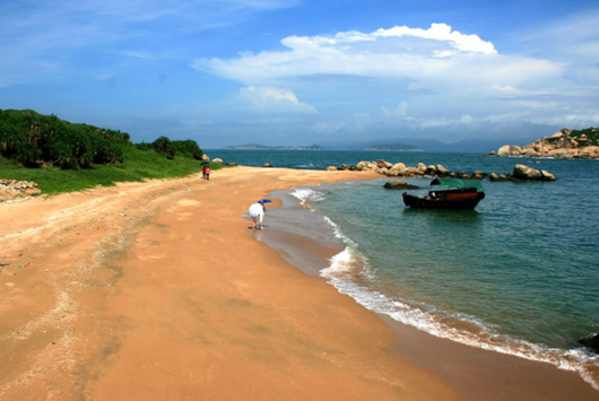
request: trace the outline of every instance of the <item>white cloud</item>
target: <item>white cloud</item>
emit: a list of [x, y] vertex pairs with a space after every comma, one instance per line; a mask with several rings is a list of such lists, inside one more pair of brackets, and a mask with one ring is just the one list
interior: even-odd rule
[[412, 37], [435, 40], [442, 42], [448, 42], [458, 51], [479, 53], [488, 54], [497, 54], [493, 43], [481, 40], [479, 36], [473, 34], [469, 35], [464, 35], [457, 31], [453, 31], [449, 25], [437, 23], [432, 25], [429, 29], [425, 30], [418, 28], [410, 28], [406, 26], [399, 26], [389, 29], [379, 29], [371, 35], [374, 37]]
[[[322, 115], [326, 115], [319, 102], [326, 98], [326, 105], [335, 105], [334, 113], [339, 117], [343, 108], [348, 115], [355, 115], [357, 107], [364, 111], [365, 104], [372, 106], [370, 112], [380, 110], [379, 121], [403, 122], [413, 128], [436, 127], [454, 125], [470, 125], [487, 121], [503, 122], [512, 117], [515, 122], [541, 124], [544, 118], [550, 124], [556, 115], [565, 118], [575, 114], [588, 124], [594, 121], [598, 88], [596, 66], [583, 62], [584, 69], [573, 65], [566, 59], [499, 52], [493, 43], [473, 34], [464, 34], [445, 24], [433, 24], [427, 29], [400, 26], [368, 33], [349, 31], [326, 36], [289, 36], [282, 39], [283, 50], [242, 53], [232, 58], [195, 59], [192, 66], [198, 70], [240, 82], [247, 86], [264, 87], [285, 87], [311, 93], [312, 104], [317, 105]], [[586, 42], [577, 44], [577, 52], [587, 52], [596, 47], [595, 36], [586, 34]], [[551, 43], [540, 43], [547, 48], [551, 48]], [[564, 53], [555, 49], [556, 54]], [[587, 56], [588, 61], [595, 56]]]
[[450, 90], [464, 91], [469, 88], [479, 89], [493, 86], [518, 88], [541, 80], [558, 78], [563, 71], [564, 64], [538, 59], [499, 54], [492, 43], [481, 39], [476, 35], [465, 35], [444, 24], [434, 24], [428, 29], [410, 28], [405, 26], [378, 30], [369, 34], [353, 31], [343, 32], [330, 36], [289, 36], [280, 41], [287, 49], [283, 51], [265, 51], [258, 53], [243, 53], [233, 59], [196, 59], [192, 65], [196, 69], [251, 85], [278, 85], [282, 82], [319, 76], [338, 77], [365, 77], [380, 80], [402, 80], [409, 83], [406, 89], [415, 90], [445, 91]]
[[296, 95], [291, 91], [273, 87], [261, 87], [249, 86], [240, 90], [241, 98], [249, 100], [254, 107], [259, 110], [278, 113], [295, 113], [316, 114], [317, 112], [314, 107], [306, 103], [300, 102]]

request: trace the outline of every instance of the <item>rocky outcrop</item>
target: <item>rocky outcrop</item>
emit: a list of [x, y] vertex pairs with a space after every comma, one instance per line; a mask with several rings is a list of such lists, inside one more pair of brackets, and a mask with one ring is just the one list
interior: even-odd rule
[[599, 147], [596, 139], [599, 129], [589, 129], [584, 132], [590, 133], [588, 135], [582, 131], [572, 131], [567, 128], [565, 128], [549, 137], [546, 136], [528, 145], [523, 146], [505, 145], [499, 148], [497, 152], [493, 152], [488, 155], [507, 157], [552, 158], [563, 159], [599, 159]]
[[512, 175], [514, 179], [518, 180], [531, 181], [555, 181], [557, 178], [552, 174], [544, 170], [538, 170], [522, 164], [518, 164], [514, 166]]
[[396, 189], [409, 190], [420, 189], [420, 187], [413, 185], [407, 183], [403, 181], [397, 180], [398, 181], [394, 181], [388, 182], [384, 184], [384, 188], [389, 189]]
[[22, 181], [10, 180], [6, 180], [0, 179], [0, 202], [6, 201], [10, 201], [27, 198], [33, 196], [35, 196], [41, 193], [41, 191], [37, 186], [35, 182]]
[[[401, 162], [395, 164], [382, 160], [376, 161], [362, 161], [353, 166], [344, 165], [336, 169], [339, 170], [364, 171], [373, 171], [389, 177], [418, 177], [431, 176], [446, 177], [468, 179], [484, 179], [488, 174], [484, 172], [477, 171], [473, 173], [457, 172], [451, 172], [442, 165], [427, 165], [419, 162], [416, 166], [410, 167]], [[334, 167], [328, 167], [328, 171]]]
[[501, 174], [476, 171], [474, 173], [456, 172], [451, 172], [442, 165], [427, 165], [420, 163], [413, 167], [409, 167], [403, 163], [390, 163], [383, 160], [375, 161], [362, 161], [353, 166], [343, 165], [340, 167], [330, 166], [325, 169], [328, 171], [345, 170], [354, 171], [373, 171], [388, 177], [434, 177], [468, 179], [481, 180], [487, 178], [491, 181], [553, 181], [558, 180], [556, 176], [544, 170], [537, 170], [521, 164], [516, 165], [511, 173]]

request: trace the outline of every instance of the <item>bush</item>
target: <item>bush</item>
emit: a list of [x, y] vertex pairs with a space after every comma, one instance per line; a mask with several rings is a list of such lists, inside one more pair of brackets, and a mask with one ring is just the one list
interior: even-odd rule
[[123, 147], [130, 144], [129, 135], [117, 131], [102, 129], [84, 124], [72, 124], [62, 120], [54, 115], [49, 116], [41, 115], [31, 110], [20, 111], [10, 110], [0, 110], [0, 156], [17, 161], [27, 167], [40, 167], [46, 165], [52, 165], [65, 169], [90, 167], [92, 163], [109, 165], [122, 160]]
[[177, 155], [184, 157], [193, 158], [197, 160], [202, 160], [203, 152], [197, 143], [193, 140], [173, 141], [166, 137], [162, 136], [150, 144], [143, 142], [136, 145], [139, 150], [148, 150], [152, 149], [162, 154], [167, 156], [167, 158], [172, 159]]

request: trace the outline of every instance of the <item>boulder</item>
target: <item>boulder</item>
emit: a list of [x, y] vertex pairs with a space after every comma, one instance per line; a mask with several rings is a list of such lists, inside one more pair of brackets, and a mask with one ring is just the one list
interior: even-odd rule
[[508, 179], [509, 179], [507, 175], [503, 174], [492, 173], [491, 175], [490, 173], [489, 180], [492, 181], [508, 181]]
[[573, 153], [570, 149], [562, 148], [557, 148], [559, 149], [555, 149], [548, 151], [547, 156], [559, 159], [572, 159], [573, 157]]
[[264, 163], [262, 167], [266, 167], [268, 168], [273, 167], [272, 164], [268, 163]]
[[436, 168], [438, 174], [441, 175], [446, 175], [450, 173], [443, 165], [437, 165]]
[[356, 167], [359, 171], [376, 171], [378, 167], [376, 163], [370, 162], [361, 162], [357, 164]]
[[522, 164], [518, 164], [514, 166], [512, 175], [515, 178], [523, 180], [541, 180], [541, 173], [540, 171]]
[[409, 190], [416, 189], [420, 189], [420, 187], [406, 183], [406, 182], [398, 180], [399, 181], [394, 181], [388, 182], [384, 184], [384, 188], [389, 189], [405, 189]]
[[498, 149], [497, 154], [498, 156], [503, 157], [507, 157], [511, 156], [510, 151], [510, 145], [505, 145]]
[[382, 168], [391, 169], [393, 165], [393, 164], [384, 160], [380, 159], [376, 161], [376, 163], [377, 167]]
[[388, 171], [390, 171], [385, 167], [380, 167], [376, 169], [376, 172], [381, 175], [388, 175]]
[[202, 156], [202, 160], [205, 161], [210, 161], [210, 157], [206, 154], [204, 153]]
[[523, 148], [521, 155], [524, 157], [530, 157], [535, 158], [540, 156], [539, 152], [537, 151], [533, 148]]
[[389, 170], [389, 175], [398, 176], [400, 176], [404, 174], [407, 167], [406, 166], [404, 163], [395, 163]]
[[330, 166], [326, 168], [326, 171], [338, 171], [338, 168], [334, 166]]
[[581, 156], [585, 158], [599, 158], [599, 146], [586, 146], [588, 147], [584, 147], [581, 151]]
[[475, 171], [472, 175], [471, 177], [472, 179], [481, 180], [485, 178], [488, 174], [485, 172], [479, 171]]
[[222, 164], [224, 163], [222, 159], [220, 158], [215, 158], [211, 161], [214, 163], [218, 163]]
[[521, 164], [517, 164], [514, 168], [512, 175], [513, 178], [517, 180], [536, 181], [553, 181], [557, 180], [557, 177], [551, 173], [550, 173], [545, 170], [540, 171], [535, 169]]
[[556, 181], [557, 179], [557, 178], [554, 174], [550, 173], [545, 170], [541, 170], [541, 179], [544, 181]]
[[599, 353], [599, 333], [597, 333], [589, 337], [579, 340], [579, 343], [592, 350], [597, 353]]
[[501, 157], [517, 157], [521, 156], [522, 150], [523, 149], [519, 146], [511, 145], [504, 145], [497, 151], [497, 155]]
[[529, 180], [537, 180], [541, 178], [541, 174], [539, 170], [533, 168], [522, 164], [519, 164], [515, 166], [512, 174], [515, 178]]

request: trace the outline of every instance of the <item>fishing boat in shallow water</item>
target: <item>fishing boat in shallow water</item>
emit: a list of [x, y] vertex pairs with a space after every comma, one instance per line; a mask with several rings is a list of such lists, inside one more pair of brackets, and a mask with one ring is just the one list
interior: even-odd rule
[[456, 210], [473, 210], [485, 196], [484, 190], [480, 181], [449, 178], [436, 178], [429, 184], [432, 186], [439, 186], [439, 189], [430, 190], [426, 196], [422, 195], [413, 195], [406, 192], [402, 194], [405, 205], [412, 208], [421, 209]]

